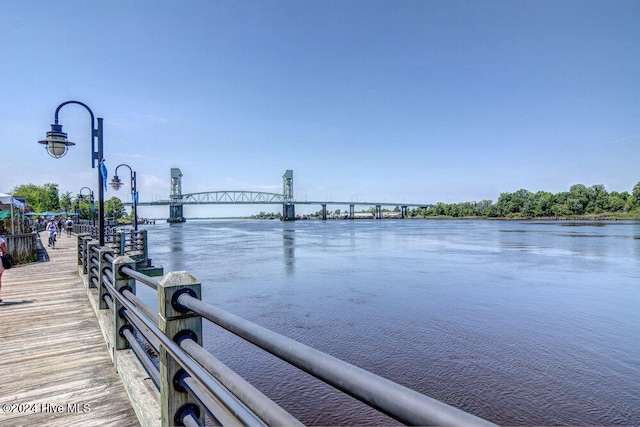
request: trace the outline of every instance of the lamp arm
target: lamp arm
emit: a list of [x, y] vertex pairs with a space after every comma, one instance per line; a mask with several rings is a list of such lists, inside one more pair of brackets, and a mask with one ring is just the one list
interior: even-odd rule
[[[56, 125], [58, 124], [59, 112], [65, 105], [71, 104], [75, 104], [79, 105], [83, 107], [89, 112], [91, 119], [91, 137], [92, 148], [91, 146], [92, 154], [92, 168], [95, 168], [95, 160], [101, 160], [102, 153], [96, 152], [95, 145], [95, 139], [96, 137], [100, 138], [100, 134], [99, 129], [96, 129], [95, 124], [95, 117], [93, 111], [84, 103], [79, 101], [73, 100], [68, 101], [64, 102], [57, 107], [54, 114], [54, 122]], [[97, 119], [101, 121], [103, 119]]]
[[130, 183], [132, 195], [136, 192], [136, 172], [127, 164], [121, 164], [115, 167], [114, 176], [117, 176], [117, 172], [119, 168], [119, 167], [123, 166], [127, 167], [130, 171]]
[[130, 171], [133, 176], [133, 172], [134, 173], [132, 169], [129, 165], [125, 164], [121, 164], [119, 165], [115, 168], [114, 175], [117, 175], [117, 171], [119, 167], [124, 166], [126, 166]]
[[92, 136], [95, 132], [94, 128], [94, 124], [95, 120], [94, 115], [91, 109], [85, 104], [79, 101], [71, 100], [64, 102], [57, 107], [55, 111], [54, 118], [55, 125], [56, 124], [58, 124], [58, 118], [60, 109], [66, 105], [71, 104], [77, 104], [83, 106], [89, 113], [91, 117], [92, 132]]

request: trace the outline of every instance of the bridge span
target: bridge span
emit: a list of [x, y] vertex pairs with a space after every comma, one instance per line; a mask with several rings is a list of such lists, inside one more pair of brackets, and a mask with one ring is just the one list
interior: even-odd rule
[[284, 220], [295, 220], [295, 205], [317, 205], [322, 207], [322, 219], [327, 219], [327, 205], [349, 205], [349, 218], [353, 219], [355, 206], [375, 206], [377, 219], [382, 218], [382, 206], [401, 207], [401, 217], [406, 216], [407, 208], [412, 207], [428, 207], [428, 204], [397, 202], [355, 201], [346, 201], [296, 200], [293, 196], [293, 170], [286, 170], [283, 176], [283, 193], [277, 193], [250, 191], [236, 191], [232, 190], [190, 193], [182, 194], [181, 187], [181, 180], [182, 174], [179, 168], [171, 168], [171, 193], [169, 199], [149, 202], [138, 202], [138, 205], [149, 206], [168, 205], [170, 209], [170, 215], [167, 222], [184, 222], [183, 205], [248, 204], [256, 204], [267, 205], [271, 204], [282, 205]]

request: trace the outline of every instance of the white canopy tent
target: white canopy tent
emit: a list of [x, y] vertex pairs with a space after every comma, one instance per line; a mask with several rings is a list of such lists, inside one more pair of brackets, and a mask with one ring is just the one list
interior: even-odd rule
[[11, 215], [11, 229], [12, 235], [15, 234], [14, 225], [14, 209], [18, 209], [23, 212], [25, 208], [25, 203], [13, 197], [12, 195], [4, 193], [0, 193], [0, 209], [4, 210], [5, 209], [10, 209]]

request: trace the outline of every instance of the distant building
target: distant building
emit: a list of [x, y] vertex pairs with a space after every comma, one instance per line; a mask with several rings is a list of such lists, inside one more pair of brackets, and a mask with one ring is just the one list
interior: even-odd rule
[[402, 218], [402, 212], [383, 212], [382, 215], [383, 218]]
[[354, 219], [373, 219], [375, 218], [373, 213], [354, 213]]

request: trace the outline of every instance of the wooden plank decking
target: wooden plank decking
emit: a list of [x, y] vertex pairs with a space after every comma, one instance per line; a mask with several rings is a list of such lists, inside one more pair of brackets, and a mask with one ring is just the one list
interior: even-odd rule
[[59, 236], [56, 249], [46, 248], [46, 233], [41, 233], [50, 261], [17, 266], [3, 273], [0, 309], [0, 426], [47, 425], [53, 426], [78, 425], [96, 426], [100, 425], [135, 426], [140, 425], [121, 380], [114, 368], [84, 285], [77, 272], [76, 249], [76, 237]]

